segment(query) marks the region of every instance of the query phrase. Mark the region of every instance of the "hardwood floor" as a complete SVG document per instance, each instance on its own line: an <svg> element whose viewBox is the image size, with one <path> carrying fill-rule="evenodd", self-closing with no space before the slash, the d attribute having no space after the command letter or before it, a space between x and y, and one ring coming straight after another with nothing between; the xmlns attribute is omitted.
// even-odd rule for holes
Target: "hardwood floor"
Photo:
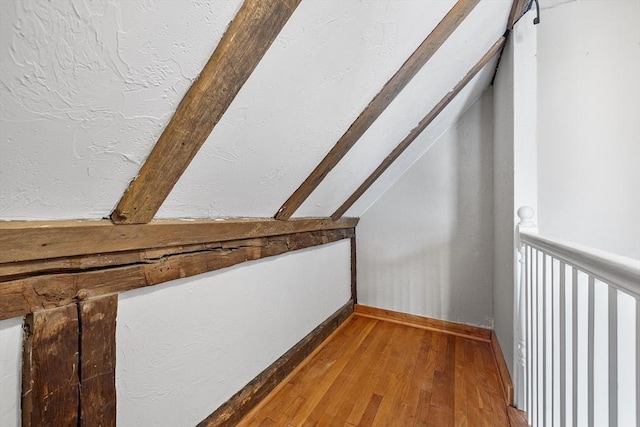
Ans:
<svg viewBox="0 0 640 427"><path fill-rule="evenodd" d="M365 317L354 314L312 355L238 425L243 426L448 426L509 426L507 409L490 343L483 341Z"/></svg>

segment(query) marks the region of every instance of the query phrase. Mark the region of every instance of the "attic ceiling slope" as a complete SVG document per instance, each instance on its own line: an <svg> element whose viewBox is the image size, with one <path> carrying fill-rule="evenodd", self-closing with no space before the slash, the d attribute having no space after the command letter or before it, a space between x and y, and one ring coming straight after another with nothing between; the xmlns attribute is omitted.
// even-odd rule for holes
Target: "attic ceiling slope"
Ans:
<svg viewBox="0 0 640 427"><path fill-rule="evenodd" d="M2 0L0 4L0 219L96 219L106 217L138 171L186 91L202 69L241 4L240 0L219 2L131 1L94 1L70 0L42 1Z"/></svg>
<svg viewBox="0 0 640 427"><path fill-rule="evenodd" d="M399 181L423 155L428 155L429 151L451 127L456 125L458 119L451 119L462 116L475 102L479 100L490 84L497 61L494 57L471 81L444 109L412 143L385 171L383 175L372 184L362 196L345 212L344 217L360 217L367 211Z"/></svg>
<svg viewBox="0 0 640 427"><path fill-rule="evenodd" d="M187 212L197 217L271 217L322 158L373 98L453 6L454 1L385 1L327 0L323 1L303 1L256 68L158 213L158 217L169 218L183 215ZM332 211L327 210L320 215L327 217Z"/></svg>
<svg viewBox="0 0 640 427"><path fill-rule="evenodd" d="M241 0L198 2L156 1L152 2L59 0L54 2L9 0L0 4L0 220L96 219L108 216L152 149L191 83L195 80L241 5ZM415 1L303 0L254 69L155 216L160 218L271 217L321 160L386 83L454 5L454 0ZM481 1L462 25L377 120L299 209L296 215L327 217L339 206L425 113L452 87L488 47L479 41L491 38L494 31L504 32L509 1ZM436 120L429 128L440 129L455 122L457 100L443 112L450 120ZM403 170L394 166L380 179L391 180ZM385 183L373 186L367 193L384 192ZM408 158L421 152L410 149L402 155ZM361 214L359 203L346 214ZM434 136L438 132L428 129L424 133Z"/></svg>
<svg viewBox="0 0 640 427"><path fill-rule="evenodd" d="M113 221L120 224L147 223L152 219L182 174L216 125L275 38L302 0L246 0L242 6L199 77L186 94L173 117L142 167L138 175L128 188L111 216Z"/></svg>
<svg viewBox="0 0 640 427"><path fill-rule="evenodd" d="M482 69L491 60L500 52L506 39L503 35L491 48L451 91L446 94L442 99L392 151L365 181L357 189L330 217L334 220L340 219L344 214L410 145L420 134L446 107Z"/></svg>
<svg viewBox="0 0 640 427"><path fill-rule="evenodd" d="M335 212L375 170L393 150L418 124L431 109L453 89L464 76L504 33L511 5L511 1L481 1L466 19L368 130L297 211L295 217L326 215ZM470 88L461 92L460 101L440 112L437 119L424 130L412 145L395 163L403 167L392 166L379 178L380 184L372 186L365 196L368 201L375 201L423 154L449 128L456 123L461 114L475 101L489 84L491 79L475 78L469 84ZM345 214L349 216L362 216L371 205L367 203L358 203Z"/></svg>
<svg viewBox="0 0 640 427"><path fill-rule="evenodd" d="M451 125L451 117L460 117L481 95L485 88L489 86L495 71L499 63L499 57L488 62L480 72L450 102L425 130L416 138L417 142L413 143L390 164L384 174L384 179L373 180L370 186L354 203L346 212L346 216L360 216L370 208L420 157L426 153L429 149ZM507 28L519 19L526 13L532 2L523 2L519 0L513 0L507 23ZM503 38L508 37L508 30ZM504 41L501 48L504 49Z"/></svg>
<svg viewBox="0 0 640 427"><path fill-rule="evenodd" d="M284 203L275 215L276 219L286 220L290 218L293 214L366 131L392 102L456 29L475 7L479 0L459 0L434 29L424 41L384 86L347 130L344 134L300 186Z"/></svg>

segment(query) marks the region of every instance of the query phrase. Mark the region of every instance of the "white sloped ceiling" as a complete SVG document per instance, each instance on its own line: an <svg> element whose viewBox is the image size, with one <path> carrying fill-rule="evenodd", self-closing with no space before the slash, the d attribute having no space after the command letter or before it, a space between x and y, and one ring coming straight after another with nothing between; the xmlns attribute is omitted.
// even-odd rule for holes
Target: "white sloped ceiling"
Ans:
<svg viewBox="0 0 640 427"><path fill-rule="evenodd" d="M0 219L102 218L108 216L145 159L181 99L209 57L242 1L107 0L90 2L78 0L9 0L0 2ZM302 182L387 81L444 16L456 1L392 0L303 0L163 205L156 217L270 217ZM511 0L483 0L299 210L295 216L329 216L436 103L462 78L504 31ZM488 84L494 63L490 63L347 214L359 217L449 127Z"/></svg>

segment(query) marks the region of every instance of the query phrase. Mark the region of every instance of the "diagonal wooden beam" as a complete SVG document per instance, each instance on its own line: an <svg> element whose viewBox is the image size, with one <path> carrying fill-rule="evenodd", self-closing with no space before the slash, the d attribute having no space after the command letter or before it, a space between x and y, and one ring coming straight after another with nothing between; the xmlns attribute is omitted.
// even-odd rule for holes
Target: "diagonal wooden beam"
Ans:
<svg viewBox="0 0 640 427"><path fill-rule="evenodd" d="M346 154L396 97L476 6L479 0L459 0L422 43L388 82L384 86L319 164L282 206L274 217L279 220L289 219L329 173Z"/></svg>
<svg viewBox="0 0 640 427"><path fill-rule="evenodd" d="M501 37L485 54L452 90L446 94L443 98L418 124L383 161L376 169L352 195L330 216L335 220L341 217L406 149L417 137L440 113L490 60L501 51L505 41L505 37Z"/></svg>
<svg viewBox="0 0 640 427"><path fill-rule="evenodd" d="M154 216L174 186L270 46L298 5L301 0L245 0L199 77L188 91L136 177L131 183L111 215L112 221L117 224L148 223Z"/></svg>
<svg viewBox="0 0 640 427"><path fill-rule="evenodd" d="M507 25L507 31L511 31L516 22L523 16L531 0L513 0L512 6L510 12Z"/></svg>

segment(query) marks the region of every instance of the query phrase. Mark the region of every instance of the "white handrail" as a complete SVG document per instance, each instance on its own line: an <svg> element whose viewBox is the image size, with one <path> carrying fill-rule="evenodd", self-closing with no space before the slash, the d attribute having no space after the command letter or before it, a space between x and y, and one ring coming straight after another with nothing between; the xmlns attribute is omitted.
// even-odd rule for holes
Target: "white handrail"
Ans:
<svg viewBox="0 0 640 427"><path fill-rule="evenodd" d="M544 237L534 233L520 230L520 237L521 241L541 250L571 265L628 294L640 300L640 261L603 251L553 238Z"/></svg>
<svg viewBox="0 0 640 427"><path fill-rule="evenodd" d="M640 425L640 312L640 261L558 239L538 235L536 226L533 222L534 212L531 207L521 207L518 211L519 221L516 234L519 273L515 285L515 329L514 386L516 406L528 412L530 422L533 427L552 425L599 425L608 421L608 425L614 426L623 420L626 425ZM629 347L636 347L635 361L629 360ZM635 328L629 328L631 316L635 316ZM635 392L635 399L620 399L621 394L628 397ZM627 372L636 372L630 381ZM618 310L619 301L625 309ZM602 293L604 289L607 293L606 299Z"/></svg>

